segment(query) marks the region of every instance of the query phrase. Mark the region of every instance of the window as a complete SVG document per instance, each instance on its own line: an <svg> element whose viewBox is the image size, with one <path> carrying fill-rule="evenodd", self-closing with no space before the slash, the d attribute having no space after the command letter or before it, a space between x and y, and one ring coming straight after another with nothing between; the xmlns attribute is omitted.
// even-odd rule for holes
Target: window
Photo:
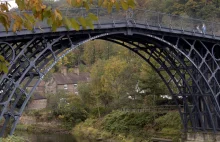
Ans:
<svg viewBox="0 0 220 142"><path fill-rule="evenodd" d="M64 84L64 89L67 90L68 89L68 85L66 84Z"/></svg>
<svg viewBox="0 0 220 142"><path fill-rule="evenodd" d="M74 87L74 91L76 95L78 95L77 84L73 84L75 85L72 87Z"/></svg>
<svg viewBox="0 0 220 142"><path fill-rule="evenodd" d="M77 89L77 84L74 84L74 89Z"/></svg>

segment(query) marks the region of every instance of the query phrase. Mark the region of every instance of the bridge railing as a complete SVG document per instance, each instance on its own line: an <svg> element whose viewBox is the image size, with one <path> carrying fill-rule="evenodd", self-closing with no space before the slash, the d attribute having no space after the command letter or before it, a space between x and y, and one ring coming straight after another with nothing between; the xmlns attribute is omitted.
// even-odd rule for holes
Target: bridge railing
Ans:
<svg viewBox="0 0 220 142"><path fill-rule="evenodd" d="M174 111L178 111L178 107L175 105L164 105L160 106L150 106L142 108L122 108L118 109L119 111L128 112L138 113L147 112L165 112ZM183 109L183 106L178 106L182 109Z"/></svg>
<svg viewBox="0 0 220 142"><path fill-rule="evenodd" d="M139 24L143 25L147 28L155 27L159 29L167 29L171 31L171 32L174 30L178 30L184 32L189 32L206 35L211 35L216 36L220 35L220 24L218 24L213 21L213 22L190 18L188 17L182 17L180 16L157 12L143 9L136 9L134 10L130 9L126 11L113 9L111 13L108 12L107 9L101 8L92 8L87 11L86 9L80 8L76 9L68 8L60 11L66 16L69 17L74 17L74 18L83 16L86 17L88 13L92 13L96 15L99 19L98 21L93 24L98 24L102 25L107 24L112 24L112 26L119 23L129 23L134 25ZM41 28L45 28L48 27L48 26L45 21L40 23L35 27L37 28L39 24ZM202 25L203 23L206 27L206 31L204 34L202 31ZM0 30L0 31L4 31L4 29L1 25ZM196 27L199 26L199 29Z"/></svg>
<svg viewBox="0 0 220 142"><path fill-rule="evenodd" d="M189 17L185 17L163 13L142 9L133 9L135 10L130 9L126 11L122 10L117 11L116 9L113 9L111 13L108 12L107 9L99 8L92 8L88 11L85 10L87 9L73 9L63 10L63 13L70 17L74 17L85 16L89 13L93 13L94 14L99 18L98 22L95 22L95 24L113 24L124 23L129 22L132 24L141 24L146 26L147 27L156 27L160 29L179 30L185 32L189 32L201 34L211 35L216 36L216 35L220 35L220 27L219 29L220 24L216 24L214 21L212 22L199 19L194 19ZM202 25L204 24L206 28L205 33L202 32ZM199 29L196 27L199 26Z"/></svg>

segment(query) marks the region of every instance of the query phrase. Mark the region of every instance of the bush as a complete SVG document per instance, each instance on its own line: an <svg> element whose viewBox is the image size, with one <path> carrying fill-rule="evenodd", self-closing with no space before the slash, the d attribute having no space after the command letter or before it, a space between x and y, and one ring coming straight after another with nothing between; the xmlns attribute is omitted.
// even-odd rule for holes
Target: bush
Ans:
<svg viewBox="0 0 220 142"><path fill-rule="evenodd" d="M155 120L156 125L156 129L159 130L161 130L163 128L173 128L177 130L180 130L182 125L181 119L179 113L180 112L170 112L165 115L160 117Z"/></svg>
<svg viewBox="0 0 220 142"><path fill-rule="evenodd" d="M103 121L102 125L104 129L111 132L116 133L135 134L140 136L141 134L144 138L145 137L149 134L143 129L147 126L153 124L154 120L154 115L150 113L131 113L125 112L115 111L110 114L106 115Z"/></svg>
<svg viewBox="0 0 220 142"><path fill-rule="evenodd" d="M58 101L57 107L54 109L53 110L53 114L59 119L64 122L65 126L68 126L70 128L74 126L76 124L80 122L85 121L88 116L88 114L85 108L82 103L82 101L79 96L73 94L69 94L67 95Z"/></svg>
<svg viewBox="0 0 220 142"><path fill-rule="evenodd" d="M113 110L111 108L101 107L94 107L96 108L92 108L89 113L90 113L91 116L95 118L98 118L99 116L99 112L101 117L102 117L111 112Z"/></svg>
<svg viewBox="0 0 220 142"><path fill-rule="evenodd" d="M169 112L163 116L160 117L155 120L155 125L154 129L158 130L156 131L158 132L164 137L168 138L172 138L174 142L175 141L179 141L179 139L181 136L181 130L180 132L182 125L181 119L179 113L180 112Z"/></svg>

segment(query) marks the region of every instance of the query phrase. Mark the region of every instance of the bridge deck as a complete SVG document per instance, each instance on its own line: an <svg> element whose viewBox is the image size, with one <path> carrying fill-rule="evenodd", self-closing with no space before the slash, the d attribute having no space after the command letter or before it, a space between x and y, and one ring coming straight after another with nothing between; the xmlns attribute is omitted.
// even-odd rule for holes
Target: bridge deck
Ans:
<svg viewBox="0 0 220 142"><path fill-rule="evenodd" d="M69 17L73 17L86 16L88 12L90 12L96 15L100 19L94 23L94 30L104 30L108 29L127 28L136 28L145 29L147 33L151 33L149 34L156 33L154 34L165 33L170 35L175 34L180 34L178 35L194 38L194 39L199 37L207 40L214 40L215 42L220 40L220 25L214 22L206 21L202 20L183 17L146 10L142 10L138 9L134 10L129 9L128 11L119 11L113 10L113 12L109 14L105 9L91 9L87 12L85 9L81 9L65 10L61 11ZM41 22L36 25L35 31L29 31L24 29L15 33L10 30L7 33L1 25L0 28L0 41L11 40L9 39L13 38L13 40L21 38L31 38L31 35L37 35L42 36L42 34L47 35L47 34L52 35L59 35L60 32L79 33L72 29L68 31L65 27L58 28L56 32L52 32L50 27L45 22ZM202 33L202 31L198 31L197 26L200 25L200 26L204 23L206 27L205 33ZM92 31L90 30L85 30L81 28L80 32L81 31L85 32L86 31Z"/></svg>

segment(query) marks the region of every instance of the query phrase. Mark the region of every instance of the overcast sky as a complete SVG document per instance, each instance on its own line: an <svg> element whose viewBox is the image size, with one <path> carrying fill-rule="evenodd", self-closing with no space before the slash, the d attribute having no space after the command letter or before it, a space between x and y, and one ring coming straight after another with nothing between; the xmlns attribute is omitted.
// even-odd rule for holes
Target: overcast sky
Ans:
<svg viewBox="0 0 220 142"><path fill-rule="evenodd" d="M10 7L8 8L10 9L16 7L17 7L17 3L16 5L15 0L0 0L2 2L8 1L7 2L12 6Z"/></svg>

